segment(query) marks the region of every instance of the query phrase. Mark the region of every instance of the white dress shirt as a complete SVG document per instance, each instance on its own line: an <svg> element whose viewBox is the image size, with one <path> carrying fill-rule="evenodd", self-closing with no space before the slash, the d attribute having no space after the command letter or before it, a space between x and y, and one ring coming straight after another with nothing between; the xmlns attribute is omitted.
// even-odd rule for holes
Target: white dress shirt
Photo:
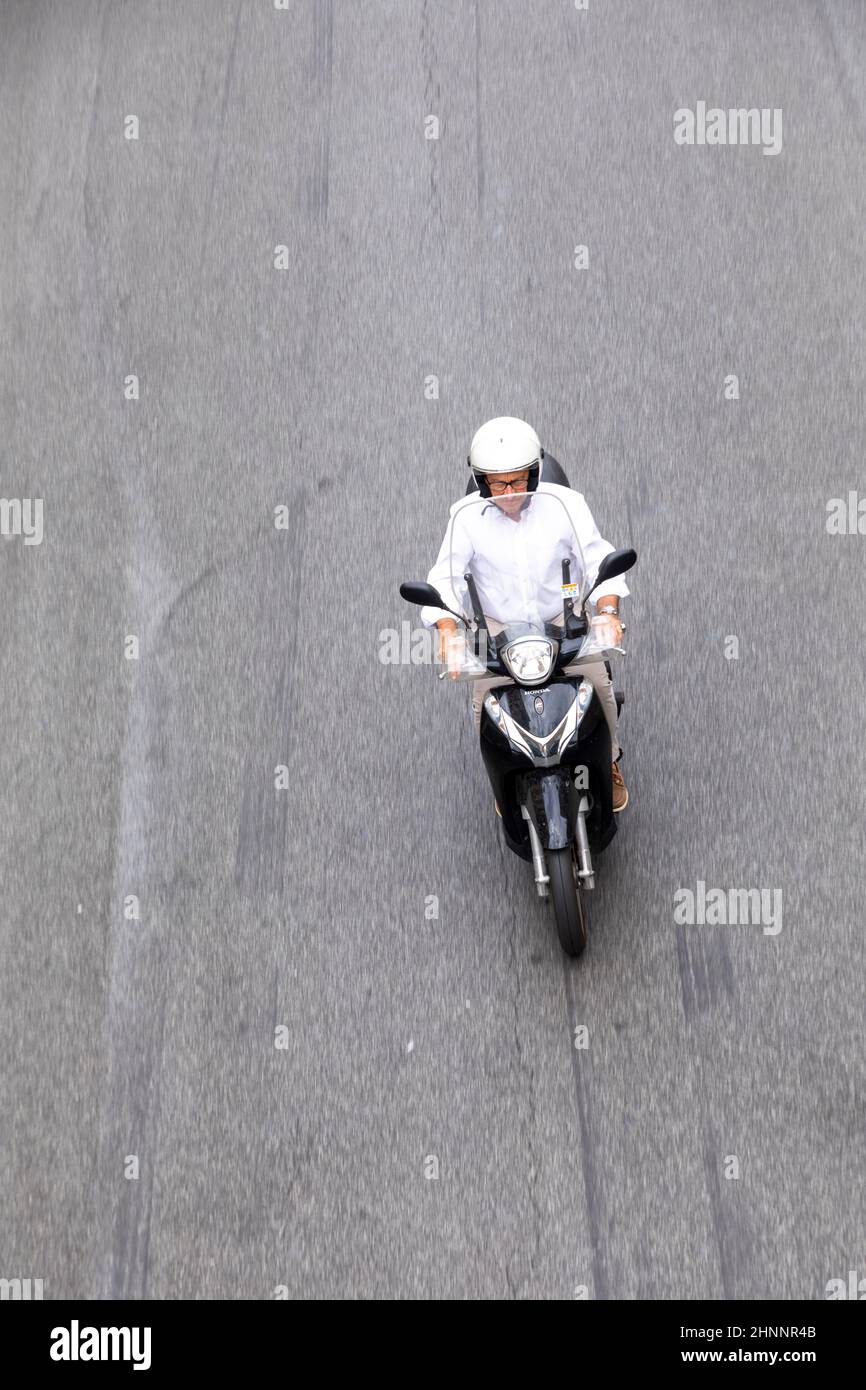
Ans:
<svg viewBox="0 0 866 1390"><path fill-rule="evenodd" d="M549 622L563 617L562 560L567 556L571 562L571 579L580 585L584 573L588 578L587 594L592 592L601 560L616 548L602 538L582 494L557 484L541 482L530 500L550 493L555 500L527 506L513 519L490 500L480 502L476 492L453 504L449 524L437 560L428 575L428 581L452 607L471 616L472 608L462 576L468 571L474 576L484 615L498 623L534 620ZM622 575L604 583L604 593L625 597L630 593ZM436 607L421 608L421 621L428 627L451 615Z"/></svg>

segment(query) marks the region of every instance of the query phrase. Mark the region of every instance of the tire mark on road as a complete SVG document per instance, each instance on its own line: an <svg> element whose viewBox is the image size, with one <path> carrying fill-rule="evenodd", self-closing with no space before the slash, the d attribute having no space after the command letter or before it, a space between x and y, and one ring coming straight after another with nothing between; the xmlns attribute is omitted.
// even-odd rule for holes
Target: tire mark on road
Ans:
<svg viewBox="0 0 866 1390"><path fill-rule="evenodd" d="M331 124L333 45L333 0L321 0L315 11L313 50L314 75L311 113L317 117L311 197L313 222L328 225Z"/></svg>
<svg viewBox="0 0 866 1390"><path fill-rule="evenodd" d="M734 1268L728 1232L730 1223L726 1221L722 1198L720 1169L721 1151L709 1125L705 1123L703 1153L707 1187L712 1215L713 1226L719 1257L719 1264L722 1287L722 1297L726 1300L734 1299Z"/></svg>
<svg viewBox="0 0 866 1390"><path fill-rule="evenodd" d="M676 926L676 949L682 993L683 1009L687 1022L693 1022L699 1015L704 1014L724 1001L734 998L733 968L726 940L721 929Z"/></svg>
<svg viewBox="0 0 866 1390"><path fill-rule="evenodd" d="M435 115L441 121L441 87L435 75L439 61L432 29L429 0L423 0L421 13L420 50L425 82L424 95L424 117ZM439 162L437 157L440 140L425 140L429 165L430 226L436 229L442 247L446 246L447 236L439 186Z"/></svg>
<svg viewBox="0 0 866 1390"><path fill-rule="evenodd" d="M476 0L475 7L475 96L476 118L476 173L477 211L479 220L483 219L483 209L485 185L484 181L485 173L484 168L482 130L480 65L481 59L481 29L480 0Z"/></svg>
<svg viewBox="0 0 866 1390"><path fill-rule="evenodd" d="M166 866L159 844L159 809L165 802L164 787L168 733L168 696L155 654L160 629L175 597L161 558L157 524L150 518L144 493L135 495L126 475L127 510L131 518L132 553L127 572L129 630L138 633L144 660L134 664L121 766L118 818L107 945L107 993L103 1053L107 1060L99 1127L98 1191L103 1195L97 1218L99 1233L97 1284L101 1299L146 1298L166 1000L170 975L171 931L162 930L163 901L158 881ZM133 893L140 900L141 921L125 919L125 899ZM128 1154L139 1160L139 1178L126 1179L123 1165Z"/></svg>
<svg viewBox="0 0 866 1390"><path fill-rule="evenodd" d="M514 1048L518 1073L525 1079L529 1115L525 1124L525 1143L529 1163L528 1195L533 1237L528 1252L528 1273L518 1281L510 1259L506 1261L506 1281L510 1298L517 1299L525 1289L531 1296L535 1269L541 1246L542 1215L538 1193L538 1178L541 1162L536 1150L537 1109L535 1069L527 1056L521 1036L520 1008L522 993L522 975L516 952L516 936L518 925L513 899L509 896L507 900L510 928L507 934L509 973L514 982L512 1005L514 1024ZM497 835L497 845L503 877L507 880L506 849L503 838Z"/></svg>
<svg viewBox="0 0 866 1390"><path fill-rule="evenodd" d="M596 1299L608 1299L610 1286L602 1234L604 1205L601 1182L596 1165L592 1133L590 1087L586 1071L586 1052L580 1053L570 1046L571 1065L574 1084L587 1215L592 1253L593 1292ZM566 999L570 1039L574 1038L578 1022L575 994L576 967L570 964L563 954L562 965L565 977Z"/></svg>
<svg viewBox="0 0 866 1390"><path fill-rule="evenodd" d="M283 893L292 793L275 790L273 769L278 762L291 767L297 739L296 700L296 658L298 646L290 625L299 609L301 579L306 556L307 498L303 490L289 501L289 532L283 545L264 553L275 557L262 559L259 595L255 610L260 622L253 650L252 677L259 692L251 732L258 741L247 754L238 829L235 869L236 886L247 897L264 893Z"/></svg>
<svg viewBox="0 0 866 1390"><path fill-rule="evenodd" d="M818 13L828 37L833 63L836 69L839 88L853 126L858 127L861 139L866 138L866 117L858 99L856 86L851 77L850 71L843 52L843 47L839 43L833 18L825 0L818 0Z"/></svg>
<svg viewBox="0 0 866 1390"><path fill-rule="evenodd" d="M238 0L224 76L219 117L215 137L215 149L206 198L203 225L203 243L199 266L199 290L207 259L208 244L210 237L211 219L215 188L223 146L225 121L235 64L242 4L242 0Z"/></svg>

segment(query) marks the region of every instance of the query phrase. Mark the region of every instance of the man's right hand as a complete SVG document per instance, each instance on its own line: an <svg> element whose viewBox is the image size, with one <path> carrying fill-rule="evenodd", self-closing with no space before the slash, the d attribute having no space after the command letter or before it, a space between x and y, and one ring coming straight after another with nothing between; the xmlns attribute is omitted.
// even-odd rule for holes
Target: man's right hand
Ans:
<svg viewBox="0 0 866 1390"><path fill-rule="evenodd" d="M458 635L457 623L452 619L442 619L437 624L440 662L447 666L448 674L451 679L456 679L462 667L463 655L463 645Z"/></svg>

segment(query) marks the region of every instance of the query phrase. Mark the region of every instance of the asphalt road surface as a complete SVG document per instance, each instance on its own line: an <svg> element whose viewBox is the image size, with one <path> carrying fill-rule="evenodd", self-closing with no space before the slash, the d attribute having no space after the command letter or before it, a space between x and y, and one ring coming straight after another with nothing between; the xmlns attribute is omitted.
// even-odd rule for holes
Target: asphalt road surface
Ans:
<svg viewBox="0 0 866 1390"><path fill-rule="evenodd" d="M0 16L0 495L35 522L28 541L6 504L0 551L1 838L0 843L0 1276L43 1278L45 1297L268 1298L272 1296L562 1298L823 1298L828 1279L866 1271L864 993L866 535L828 532L830 500L865 497L866 241L866 9L858 0L592 1L587 12L564 0L266 0L4 1ZM631 803L602 862L586 958L567 964L528 869L504 848L467 714L467 689L438 683L426 665L382 663L383 631L418 621L396 589L432 564L476 425L503 412L528 418L586 496L605 536L640 552L628 602L622 733ZM782 148L676 144L673 113L698 105L782 110ZM674 894L697 884L781 892L781 925L677 925Z"/></svg>

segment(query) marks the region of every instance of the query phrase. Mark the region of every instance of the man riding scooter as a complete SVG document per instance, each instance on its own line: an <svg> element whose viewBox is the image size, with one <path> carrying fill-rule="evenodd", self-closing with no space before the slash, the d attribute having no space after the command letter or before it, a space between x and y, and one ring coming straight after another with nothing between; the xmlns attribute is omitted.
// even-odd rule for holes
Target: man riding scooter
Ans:
<svg viewBox="0 0 866 1390"><path fill-rule="evenodd" d="M528 498L535 492L553 493L568 511L584 560L590 594L602 559L614 551L614 547L602 538L582 494L545 478L545 454L535 430L521 419L500 416L482 425L472 440L468 461L478 491L501 515L501 525L480 524L480 516L487 508L466 512L460 532L459 572L483 565L488 592L509 601L517 581L510 563L516 541L537 553L545 553L542 535L531 534L533 526L544 525L544 515L527 507ZM616 698L606 666L597 662L588 665L572 664L562 674L584 676L590 680L602 705L611 736L613 810L620 813L628 803L628 792L618 765L621 754L618 738ZM630 593L621 575L605 582L603 595L596 598L592 626L603 629L605 646L620 647L623 630L619 612L620 600ZM422 623L438 629L440 656L454 678L459 671L462 652L456 619L444 610L425 606L421 611ZM450 606L460 610L459 600L452 590L454 531L450 526L427 580ZM474 681L472 705L475 728L479 729L484 698L492 688L507 683L507 678L496 677ZM540 577L542 585L552 593L559 592L561 575L553 558L550 575ZM465 498L451 508L451 520L465 505ZM496 625L488 620L488 628L495 636ZM523 527L525 534L513 529Z"/></svg>

